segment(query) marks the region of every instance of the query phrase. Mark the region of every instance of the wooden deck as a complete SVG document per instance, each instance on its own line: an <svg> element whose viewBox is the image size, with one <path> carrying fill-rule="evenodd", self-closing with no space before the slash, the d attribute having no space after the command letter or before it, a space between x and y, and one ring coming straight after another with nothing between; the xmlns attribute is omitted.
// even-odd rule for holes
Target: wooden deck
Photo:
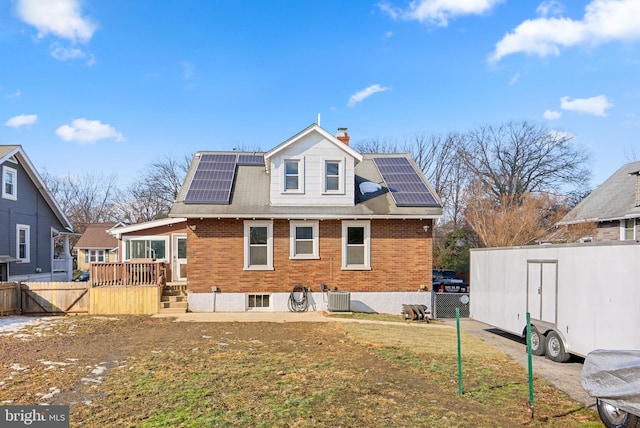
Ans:
<svg viewBox="0 0 640 428"><path fill-rule="evenodd" d="M133 261L129 262L116 262L92 263L90 267L90 282L92 287L127 286L138 286L153 285L158 286L166 284L166 275L167 269L165 263L161 262L145 261Z"/></svg>

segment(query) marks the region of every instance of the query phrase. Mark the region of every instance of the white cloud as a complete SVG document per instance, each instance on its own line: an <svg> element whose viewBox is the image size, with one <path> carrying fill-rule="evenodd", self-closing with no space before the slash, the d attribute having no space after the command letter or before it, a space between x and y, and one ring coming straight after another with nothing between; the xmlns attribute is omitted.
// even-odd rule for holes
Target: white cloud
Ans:
<svg viewBox="0 0 640 428"><path fill-rule="evenodd" d="M390 89L389 87L383 87L378 84L374 84L360 91L353 95L349 98L348 107L353 107L358 103L378 92L382 92L386 91Z"/></svg>
<svg viewBox="0 0 640 428"><path fill-rule="evenodd" d="M606 110L614 106L612 105L604 94L590 98L576 99L571 100L566 96L561 98L561 108L565 110L576 111L581 113L599 116L606 116L607 114Z"/></svg>
<svg viewBox="0 0 640 428"><path fill-rule="evenodd" d="M57 43L53 43L50 47L50 53L52 57L60 61L64 61L74 59L86 58L86 54L80 49L76 48L66 48L61 46Z"/></svg>
<svg viewBox="0 0 640 428"><path fill-rule="evenodd" d="M541 16L545 17L548 16L552 16L561 15L564 11L564 6L557 0L549 0L543 2L536 8L536 12Z"/></svg>
<svg viewBox="0 0 640 428"><path fill-rule="evenodd" d="M640 0L593 0L586 6L584 17L580 20L574 20L569 18L544 16L523 22L496 44L495 50L489 58L489 62L496 62L506 56L517 53L524 53L545 57L549 55L559 55L561 48L565 48L582 45L595 46L614 41L631 41L640 40L640 27L637 23L640 18ZM546 14L560 11L556 8L543 7L538 9L539 13Z"/></svg>
<svg viewBox="0 0 640 428"><path fill-rule="evenodd" d="M444 27L448 25L449 19L466 15L479 15L487 12L504 0L413 0L406 9L395 7L386 2L381 2L377 5L383 12L387 14L393 19L417 20L423 23Z"/></svg>
<svg viewBox="0 0 640 428"><path fill-rule="evenodd" d="M50 33L60 38L69 40L73 42L88 42L91 38L97 27L88 17L82 17L80 3L78 0L18 0L17 5L17 11L18 17L28 24L33 26L39 31L38 38L44 38Z"/></svg>
<svg viewBox="0 0 640 428"><path fill-rule="evenodd" d="M550 120L555 120L559 119L562 115L562 112L550 110L546 110L543 115L545 119Z"/></svg>
<svg viewBox="0 0 640 428"><path fill-rule="evenodd" d="M15 116L9 119L4 125L16 128L27 125L31 125L37 122L37 115L28 115L20 114L22 115Z"/></svg>
<svg viewBox="0 0 640 428"><path fill-rule="evenodd" d="M103 124L97 120L88 120L83 118L73 120L71 125L64 125L59 127L55 132L60 138L66 141L73 141L81 143L93 143L99 140L106 139L113 139L118 142L126 141L122 133L116 131L111 125Z"/></svg>

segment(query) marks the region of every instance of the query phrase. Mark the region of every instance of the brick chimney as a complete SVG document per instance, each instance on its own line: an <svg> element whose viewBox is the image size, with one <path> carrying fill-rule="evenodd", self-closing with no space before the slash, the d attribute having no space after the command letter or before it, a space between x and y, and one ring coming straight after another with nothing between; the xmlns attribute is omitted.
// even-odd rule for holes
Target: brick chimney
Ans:
<svg viewBox="0 0 640 428"><path fill-rule="evenodd" d="M348 146L349 145L350 137L348 133L347 132L347 128L338 128L338 132L337 133L336 138Z"/></svg>

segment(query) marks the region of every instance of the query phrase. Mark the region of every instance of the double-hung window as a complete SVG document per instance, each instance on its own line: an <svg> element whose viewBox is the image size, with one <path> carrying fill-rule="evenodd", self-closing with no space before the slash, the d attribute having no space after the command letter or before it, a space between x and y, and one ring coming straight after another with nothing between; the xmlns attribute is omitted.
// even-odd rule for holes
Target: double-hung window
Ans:
<svg viewBox="0 0 640 428"><path fill-rule="evenodd" d="M284 165L284 192L292 192L294 193L303 191L304 176L303 165L302 160L298 159L293 159L289 160L285 160Z"/></svg>
<svg viewBox="0 0 640 428"><path fill-rule="evenodd" d="M3 166L2 171L2 198L6 199L15 200L17 199L17 170L13 168L7 166Z"/></svg>
<svg viewBox="0 0 640 428"><path fill-rule="evenodd" d="M318 221L290 221L290 259L315 259L319 258L319 246Z"/></svg>
<svg viewBox="0 0 640 428"><path fill-rule="evenodd" d="M344 193L344 171L345 160L331 160L325 159L323 163L323 193Z"/></svg>
<svg viewBox="0 0 640 428"><path fill-rule="evenodd" d="M272 221L246 221L244 224L244 240L245 244L244 259L244 270L273 270L273 225Z"/></svg>
<svg viewBox="0 0 640 428"><path fill-rule="evenodd" d="M631 219L627 219L621 220L621 240L635 240L636 238L635 227L636 221L635 217Z"/></svg>
<svg viewBox="0 0 640 428"><path fill-rule="evenodd" d="M30 260L30 225L16 224L16 257L20 263L28 263Z"/></svg>
<svg viewBox="0 0 640 428"><path fill-rule="evenodd" d="M342 269L351 270L367 270L371 269L370 264L370 222L366 221L343 221L342 226Z"/></svg>

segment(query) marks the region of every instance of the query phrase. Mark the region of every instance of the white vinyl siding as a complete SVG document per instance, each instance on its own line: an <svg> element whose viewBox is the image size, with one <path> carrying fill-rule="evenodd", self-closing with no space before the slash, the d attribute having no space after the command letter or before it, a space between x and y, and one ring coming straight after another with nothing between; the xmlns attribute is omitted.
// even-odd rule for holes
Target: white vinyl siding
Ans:
<svg viewBox="0 0 640 428"><path fill-rule="evenodd" d="M17 200L17 170L3 165L2 172L2 198L7 199L13 200Z"/></svg>
<svg viewBox="0 0 640 428"><path fill-rule="evenodd" d="M353 206L355 202L355 159L347 154L339 147L317 134L312 133L277 155L270 159L270 173L271 177L270 190L270 198L272 206ZM287 161L295 160L300 158L299 181L299 190L286 190L285 182L286 176L285 170ZM337 178L339 190L327 190L327 161L339 162L339 177L330 175L329 180L334 187Z"/></svg>
<svg viewBox="0 0 640 428"><path fill-rule="evenodd" d="M244 270L273 270L273 223L270 221L245 221L244 226Z"/></svg>

